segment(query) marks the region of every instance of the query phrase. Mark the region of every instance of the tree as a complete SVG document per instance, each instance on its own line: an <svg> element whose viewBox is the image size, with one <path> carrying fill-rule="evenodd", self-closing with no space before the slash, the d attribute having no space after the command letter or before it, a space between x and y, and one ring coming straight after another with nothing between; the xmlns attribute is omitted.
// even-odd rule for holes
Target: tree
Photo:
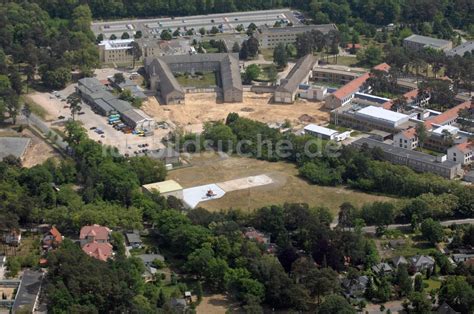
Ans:
<svg viewBox="0 0 474 314"><path fill-rule="evenodd" d="M359 50L357 54L357 60L363 65L365 65L369 67L373 67L376 65L381 63L382 59L382 52L380 48L373 46L371 46L363 50Z"/></svg>
<svg viewBox="0 0 474 314"><path fill-rule="evenodd" d="M352 204L348 202L345 202L340 205L338 224L339 227L339 225L343 228L349 227L353 227L354 225L355 220L356 216L356 209Z"/></svg>
<svg viewBox="0 0 474 314"><path fill-rule="evenodd" d="M259 40L252 36L246 41L247 43L248 53L249 57L253 58L257 56L259 48Z"/></svg>
<svg viewBox="0 0 474 314"><path fill-rule="evenodd" d="M127 53L131 55L132 55L132 63L133 61L132 67L135 68L135 62L141 58L142 56L142 51L140 46L137 42L133 41L130 45L131 48L127 50Z"/></svg>
<svg viewBox="0 0 474 314"><path fill-rule="evenodd" d="M173 32L172 36L173 34L173 37L179 37L181 33L180 34L180 29L178 28Z"/></svg>
<svg viewBox="0 0 474 314"><path fill-rule="evenodd" d="M160 37L162 40L166 40L168 41L172 39L172 35L171 34L168 30L163 30L160 35Z"/></svg>
<svg viewBox="0 0 474 314"><path fill-rule="evenodd" d="M69 105L73 121L75 120L75 115L82 110L82 107L80 106L81 102L81 97L76 93L71 93L67 98L67 102Z"/></svg>
<svg viewBox="0 0 474 314"><path fill-rule="evenodd" d="M167 172L166 167L160 160L153 159L144 155L139 157L133 157L129 159L129 163L132 170L136 174L141 185L147 184L155 182L163 181L166 177Z"/></svg>
<svg viewBox="0 0 474 314"><path fill-rule="evenodd" d="M111 40L116 40L117 38L115 34L113 34L108 38Z"/></svg>
<svg viewBox="0 0 474 314"><path fill-rule="evenodd" d="M202 26L199 30L199 32L203 37L206 33L206 29L203 27Z"/></svg>
<svg viewBox="0 0 474 314"><path fill-rule="evenodd" d="M134 38L137 39L143 38L142 37L143 35L141 30L139 30L134 34Z"/></svg>
<svg viewBox="0 0 474 314"><path fill-rule="evenodd" d="M400 264L398 267L396 275L394 281L396 282L394 283L398 285L398 291L400 296L409 296L413 288L412 287L412 281L408 273L407 266L404 264Z"/></svg>
<svg viewBox="0 0 474 314"><path fill-rule="evenodd" d="M211 34L216 34L220 32L218 28L215 26L213 26L210 31Z"/></svg>
<svg viewBox="0 0 474 314"><path fill-rule="evenodd" d="M251 64L246 68L244 76L244 82L248 84L252 83L251 82L259 77L261 73L261 71L260 67L256 64Z"/></svg>
<svg viewBox="0 0 474 314"><path fill-rule="evenodd" d="M423 280L423 276L421 274L417 274L415 277L414 284L414 291L417 292L423 292L424 286Z"/></svg>
<svg viewBox="0 0 474 314"><path fill-rule="evenodd" d="M125 82L125 78L123 74L124 73L118 72L120 73L116 73L113 75L113 79L115 83L115 84L120 85L120 84Z"/></svg>
<svg viewBox="0 0 474 314"><path fill-rule="evenodd" d="M13 91L11 91L7 96L3 98L5 103L6 103L6 109L9 115L9 116L12 120L12 124L16 124L16 120L21 107L18 95Z"/></svg>
<svg viewBox="0 0 474 314"><path fill-rule="evenodd" d="M72 79L71 71L67 68L63 67L61 67L54 70L46 71L42 77L43 83L47 86L54 89L61 89L65 87L68 82Z"/></svg>
<svg viewBox="0 0 474 314"><path fill-rule="evenodd" d="M318 312L320 314L331 314L335 313L346 314L356 313L355 309L348 303L346 299L341 296L337 295L329 295L323 302L320 306Z"/></svg>
<svg viewBox="0 0 474 314"><path fill-rule="evenodd" d="M248 46L247 41L244 41L242 44L241 49L240 47L239 58L241 60L247 60L249 56Z"/></svg>
<svg viewBox="0 0 474 314"><path fill-rule="evenodd" d="M474 308L474 288L467 282L465 277L457 276L448 276L445 281L442 282L439 292L439 303L447 302L454 310L463 313L467 313Z"/></svg>
<svg viewBox="0 0 474 314"><path fill-rule="evenodd" d="M270 82L275 83L277 81L278 77L278 71L276 67L272 63L267 69L267 75Z"/></svg>
<svg viewBox="0 0 474 314"><path fill-rule="evenodd" d="M239 53L240 51L240 46L238 42L234 42L232 49L232 52L235 53Z"/></svg>
<svg viewBox="0 0 474 314"><path fill-rule="evenodd" d="M129 33L128 32L124 32L121 36L121 39L129 39L130 37Z"/></svg>
<svg viewBox="0 0 474 314"><path fill-rule="evenodd" d="M288 57L286 49L283 43L279 43L275 48L273 54L273 59L279 68L283 68L287 66L288 61Z"/></svg>
<svg viewBox="0 0 474 314"><path fill-rule="evenodd" d="M397 112L406 110L407 104L407 99L406 97L402 95L402 96L396 98L393 102L391 109L392 110Z"/></svg>
<svg viewBox="0 0 474 314"><path fill-rule="evenodd" d="M416 127L416 132L418 139L419 145L422 149L428 135L426 128L424 123L418 123Z"/></svg>
<svg viewBox="0 0 474 314"><path fill-rule="evenodd" d="M421 224L421 230L423 237L434 245L437 243L442 241L444 234L443 229L440 223L436 221L435 221L431 218L429 218L424 220Z"/></svg>
<svg viewBox="0 0 474 314"><path fill-rule="evenodd" d="M422 292L413 292L409 297L409 299L413 308L413 312L416 313L423 314L427 314L432 313L431 310L431 304L429 300L427 298L426 294Z"/></svg>

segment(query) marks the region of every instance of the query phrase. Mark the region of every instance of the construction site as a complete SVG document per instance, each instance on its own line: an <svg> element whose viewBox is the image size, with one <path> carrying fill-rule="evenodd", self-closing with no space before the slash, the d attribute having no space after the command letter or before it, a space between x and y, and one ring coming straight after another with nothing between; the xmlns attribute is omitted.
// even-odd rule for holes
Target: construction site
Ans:
<svg viewBox="0 0 474 314"><path fill-rule="evenodd" d="M222 103L216 102L216 93L198 93L186 94L185 105L180 105L166 106L160 105L156 98L151 97L142 105L142 110L158 121L170 121L178 127L180 127L190 132L197 132L201 131L204 123L211 121L219 121L224 120L230 112L235 112L244 117L270 124L281 123L289 121L294 128L309 123L325 123L329 121L329 111L322 110L323 102L311 102L303 99L299 99L292 105L275 104L271 102L273 94L267 93L259 94L252 92L243 92L243 101L239 103Z"/></svg>

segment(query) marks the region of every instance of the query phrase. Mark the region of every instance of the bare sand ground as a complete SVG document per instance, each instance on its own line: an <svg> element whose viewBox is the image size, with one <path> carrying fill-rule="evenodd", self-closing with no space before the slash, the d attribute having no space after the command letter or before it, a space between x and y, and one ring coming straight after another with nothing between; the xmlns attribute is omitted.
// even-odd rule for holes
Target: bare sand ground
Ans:
<svg viewBox="0 0 474 314"><path fill-rule="evenodd" d="M42 163L46 161L49 157L61 158L61 156L53 147L48 144L42 139L37 136L27 129L22 131L22 135L31 138L31 144L26 153L22 162L22 166L29 168Z"/></svg>
<svg viewBox="0 0 474 314"><path fill-rule="evenodd" d="M215 93L206 93L186 94L185 105L160 105L156 98L150 97L144 104L142 108L145 112L154 117L158 121L164 121L171 120L177 125L189 131L199 132L202 128L203 122L214 121L221 121L225 119L230 112L235 112L242 116L266 123L284 122L285 120L289 120L293 126L298 126L303 123L298 119L303 115L307 115L312 118L314 123L320 123L329 121L329 112L322 110L323 102L311 102L304 100L298 100L293 104L287 105L270 103L272 96L270 93L258 94L251 92L244 92L244 101L241 103L217 103Z"/></svg>
<svg viewBox="0 0 474 314"><path fill-rule="evenodd" d="M244 313L239 308L237 303L230 300L225 295L221 294L214 294L212 295L207 295L203 296L200 304L196 308L196 313L201 314L223 314L228 313L229 309L233 313Z"/></svg>

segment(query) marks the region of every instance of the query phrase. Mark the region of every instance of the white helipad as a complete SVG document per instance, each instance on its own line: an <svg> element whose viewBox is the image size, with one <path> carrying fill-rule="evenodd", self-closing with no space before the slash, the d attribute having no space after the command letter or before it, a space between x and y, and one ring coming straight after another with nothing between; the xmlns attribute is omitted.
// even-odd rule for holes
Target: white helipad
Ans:
<svg viewBox="0 0 474 314"><path fill-rule="evenodd" d="M224 196L226 192L228 192L245 189L266 185L273 183L273 179L266 175L259 175L255 176L251 176L227 181L214 184L203 185L185 189L183 189L183 201L189 208L193 209L201 202L218 199ZM212 196L208 196L208 191L212 191Z"/></svg>
<svg viewBox="0 0 474 314"><path fill-rule="evenodd" d="M215 184L208 184L205 185L189 188L183 190L183 196L185 204L190 208L194 208L201 202L207 201L220 198L225 195L225 191ZM210 197L206 195L210 189L215 194Z"/></svg>

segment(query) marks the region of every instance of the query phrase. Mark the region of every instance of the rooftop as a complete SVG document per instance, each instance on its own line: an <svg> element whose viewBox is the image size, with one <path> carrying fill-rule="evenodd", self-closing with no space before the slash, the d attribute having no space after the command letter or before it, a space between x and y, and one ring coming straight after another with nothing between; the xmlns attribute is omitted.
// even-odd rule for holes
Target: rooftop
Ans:
<svg viewBox="0 0 474 314"><path fill-rule="evenodd" d="M25 153L32 139L23 137L0 137L0 162L5 156L12 155L17 158L21 158Z"/></svg>
<svg viewBox="0 0 474 314"><path fill-rule="evenodd" d="M372 117L377 119L384 120L392 122L397 122L401 120L406 119L408 116L404 114L385 109L378 107L372 106L368 106L366 107L361 109L357 111L356 115L362 115Z"/></svg>
<svg viewBox="0 0 474 314"><path fill-rule="evenodd" d="M108 259L112 256L112 252L113 246L109 243L105 243L91 242L93 243L88 243L83 246L82 249L86 254L97 259L102 261L106 261Z"/></svg>
<svg viewBox="0 0 474 314"><path fill-rule="evenodd" d="M317 60L312 54L308 54L297 61L295 65L284 80L282 80L282 84L277 89L277 91L284 91L294 93L297 89L299 84L302 82L312 69Z"/></svg>
<svg viewBox="0 0 474 314"><path fill-rule="evenodd" d="M119 50L125 48L130 47L130 44L135 40L133 39L118 39L116 40L104 40L99 43L99 46L104 46L105 48L105 50Z"/></svg>
<svg viewBox="0 0 474 314"><path fill-rule="evenodd" d="M361 146L366 143L370 148L379 147L385 152L398 156L415 160L421 161L427 163L431 163L435 164L440 167L450 169L457 166L457 163L449 160L445 160L444 162L438 162L435 156L413 150L407 149L402 148L388 144L375 140L368 138L361 138L351 143L356 146Z"/></svg>
<svg viewBox="0 0 474 314"><path fill-rule="evenodd" d="M425 124L428 129L431 129L433 123L434 124L441 125L458 117L458 112L461 110L471 108L472 104L471 101L467 101L454 107L444 112L425 121Z"/></svg>
<svg viewBox="0 0 474 314"><path fill-rule="evenodd" d="M173 180L167 180L165 181L159 182L143 185L143 188L150 192L154 190L156 190L161 193L167 193L182 190L183 188L180 184Z"/></svg>
<svg viewBox="0 0 474 314"><path fill-rule="evenodd" d="M33 307L37 299L37 297L40 291L41 285L43 278L43 273L41 272L29 270L25 270L23 274L20 286L14 302L13 308L13 312L18 312L23 308L28 308Z"/></svg>
<svg viewBox="0 0 474 314"><path fill-rule="evenodd" d="M94 236L96 240L108 240L110 231L110 229L106 227L95 224L93 225L87 226L83 226L80 231L80 239L86 239L88 235L89 236Z"/></svg>
<svg viewBox="0 0 474 314"><path fill-rule="evenodd" d="M435 48L441 48L450 43L450 41L441 39L413 34L413 35L410 36L404 39L404 41L414 42L422 44Z"/></svg>
<svg viewBox="0 0 474 314"><path fill-rule="evenodd" d="M467 52L472 52L474 49L474 41L468 41L452 49L446 53L448 56L452 56L457 55L462 56Z"/></svg>
<svg viewBox="0 0 474 314"><path fill-rule="evenodd" d="M314 133L322 134L327 136L331 136L335 134L338 134L338 131L324 127L313 124L310 124L305 127L304 128L305 131L316 132Z"/></svg>

